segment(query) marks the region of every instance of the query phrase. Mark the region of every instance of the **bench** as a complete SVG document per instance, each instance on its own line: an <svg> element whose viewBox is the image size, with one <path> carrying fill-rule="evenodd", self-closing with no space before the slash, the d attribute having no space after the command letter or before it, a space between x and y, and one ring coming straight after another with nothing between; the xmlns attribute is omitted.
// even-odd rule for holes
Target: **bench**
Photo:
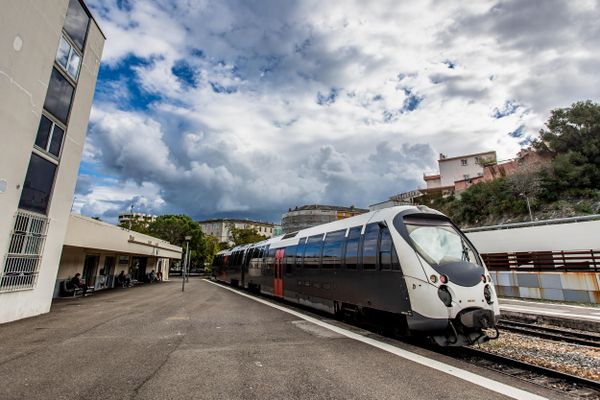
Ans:
<svg viewBox="0 0 600 400"><path fill-rule="evenodd" d="M68 282L69 284L69 280L63 280L61 284L61 296L64 297L74 297L79 296L83 294L83 290L81 288L77 287L70 288Z"/></svg>

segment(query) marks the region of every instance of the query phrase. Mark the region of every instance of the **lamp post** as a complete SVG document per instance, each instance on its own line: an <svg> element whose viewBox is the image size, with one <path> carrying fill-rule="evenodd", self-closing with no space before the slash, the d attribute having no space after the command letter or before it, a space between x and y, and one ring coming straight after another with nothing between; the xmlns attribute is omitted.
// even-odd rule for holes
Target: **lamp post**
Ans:
<svg viewBox="0 0 600 400"><path fill-rule="evenodd" d="M528 210L530 218L530 219L533 223L533 218L532 213L528 196L523 193L520 193L521 196L525 197Z"/></svg>
<svg viewBox="0 0 600 400"><path fill-rule="evenodd" d="M182 292L184 291L185 287L186 274L187 266L189 258L189 241L193 238L190 236L185 236L186 246L186 250L185 257L183 261L182 274Z"/></svg>

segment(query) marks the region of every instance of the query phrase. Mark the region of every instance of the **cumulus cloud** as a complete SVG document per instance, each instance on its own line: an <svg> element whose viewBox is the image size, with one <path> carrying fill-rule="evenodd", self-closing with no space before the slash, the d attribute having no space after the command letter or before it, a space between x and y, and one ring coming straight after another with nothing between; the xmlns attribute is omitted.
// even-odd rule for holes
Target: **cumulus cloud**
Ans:
<svg viewBox="0 0 600 400"><path fill-rule="evenodd" d="M136 201L139 208L156 212L184 212L199 218L209 216L242 216L275 220L289 207L314 202L364 206L424 185L422 174L436 169L436 153L454 155L496 149L501 159L510 157L539 130L551 109L582 99L598 100L598 44L600 8L597 1L550 2L486 1L469 4L462 2L345 2L343 7L335 2L266 0L257 2L184 0L132 2L118 0L88 1L108 37L83 162L102 178L82 169L78 190L82 212L112 215Z"/></svg>

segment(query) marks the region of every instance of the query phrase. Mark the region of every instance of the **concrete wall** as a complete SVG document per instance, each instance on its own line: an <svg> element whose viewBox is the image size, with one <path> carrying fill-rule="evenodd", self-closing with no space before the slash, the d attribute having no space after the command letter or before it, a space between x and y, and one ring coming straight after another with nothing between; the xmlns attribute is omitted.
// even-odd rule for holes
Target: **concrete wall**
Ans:
<svg viewBox="0 0 600 400"><path fill-rule="evenodd" d="M536 251L587 250L600 248L600 221L594 221L525 227L508 229L497 229L471 232L467 231L467 236L474 244L481 253L492 253L526 251Z"/></svg>
<svg viewBox="0 0 600 400"><path fill-rule="evenodd" d="M506 229L498 229L466 233L480 253L512 253L519 252L597 250L600 254L600 221L581 222L534 226ZM581 272L523 271L512 270L491 272L498 294L502 296L590 303L600 303L600 272Z"/></svg>
<svg viewBox="0 0 600 400"><path fill-rule="evenodd" d="M2 126L0 137L3 144L0 154L0 181L6 181L6 190L0 194L0 247L2 263L7 250L13 223L42 112L43 105L67 10L68 0L23 0L3 2L0 17L0 122ZM0 293L0 323L44 313L49 311L77 176L104 40L103 36L95 22L91 19L83 59L60 161L55 178L53 193L48 211L49 227L40 266L37 284L34 289L17 292Z"/></svg>
<svg viewBox="0 0 600 400"><path fill-rule="evenodd" d="M586 272L538 272L530 271L526 272L508 271L492 271L491 273L497 292L500 296L575 302L600 304L600 273Z"/></svg>

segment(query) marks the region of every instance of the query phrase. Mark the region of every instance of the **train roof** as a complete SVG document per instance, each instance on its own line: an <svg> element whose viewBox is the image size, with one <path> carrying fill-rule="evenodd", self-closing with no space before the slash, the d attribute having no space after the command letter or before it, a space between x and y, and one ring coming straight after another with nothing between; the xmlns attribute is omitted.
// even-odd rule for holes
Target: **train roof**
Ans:
<svg viewBox="0 0 600 400"><path fill-rule="evenodd" d="M236 251L245 250L251 247L259 247L267 245L275 246L278 248L297 244L300 238L336 231L358 226L363 226L369 223L378 222L390 219L394 217L400 212L408 210L412 210L440 215L441 213L435 210L422 206L395 206L378 210L331 222L303 229L299 231L285 234L258 242L234 247L217 253L225 255Z"/></svg>

